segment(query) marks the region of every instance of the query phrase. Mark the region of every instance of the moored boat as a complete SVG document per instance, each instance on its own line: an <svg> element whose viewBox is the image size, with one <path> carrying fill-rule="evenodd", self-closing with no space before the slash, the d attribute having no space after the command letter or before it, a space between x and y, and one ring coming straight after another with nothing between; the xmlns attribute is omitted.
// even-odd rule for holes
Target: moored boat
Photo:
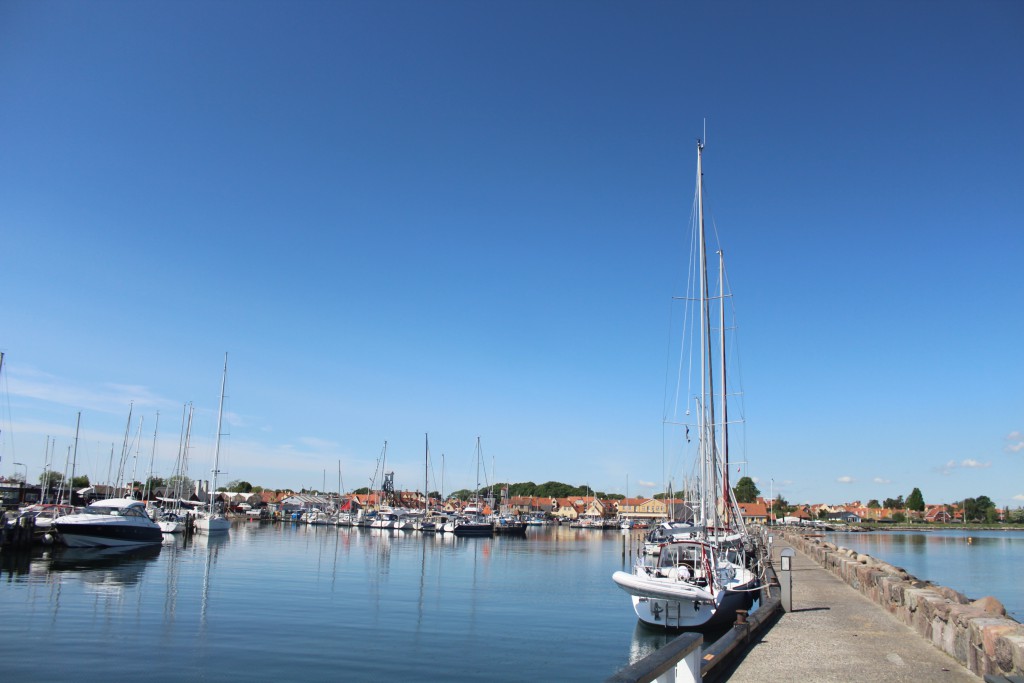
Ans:
<svg viewBox="0 0 1024 683"><path fill-rule="evenodd" d="M159 526L148 517L143 503L129 498L116 498L96 501L85 507L81 512L57 518L53 523L53 527L58 533L61 540L69 547L109 547L154 544L160 544L163 537Z"/></svg>
<svg viewBox="0 0 1024 683"><path fill-rule="evenodd" d="M643 555L630 572L617 571L612 576L614 583L631 596L635 613L642 622L660 627L685 629L732 622L737 610L749 606L760 581L752 569L757 550L752 538L748 536L728 479L729 463L725 336L725 287L724 256L719 249L719 291L713 295L708 285L707 248L704 228L702 142L698 141L696 207L694 270L690 282L694 290L681 299L687 302L699 302L699 309L684 318L701 328L684 332L683 337L699 368L700 387L686 399L686 415L695 414L694 421L672 422L685 427L685 442L689 443L691 426L697 435L695 462L699 470L698 480L699 502L686 524L668 522L651 531L645 544L645 555L654 555L653 562ZM712 299L718 302L718 352L712 333Z"/></svg>

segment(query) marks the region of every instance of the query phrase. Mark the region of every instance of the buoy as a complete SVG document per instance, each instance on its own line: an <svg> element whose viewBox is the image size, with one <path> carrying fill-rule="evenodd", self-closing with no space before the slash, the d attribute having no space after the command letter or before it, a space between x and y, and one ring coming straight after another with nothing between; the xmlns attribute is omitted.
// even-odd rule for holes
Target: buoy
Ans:
<svg viewBox="0 0 1024 683"><path fill-rule="evenodd" d="M967 540L968 544L972 544L972 537L968 537Z"/></svg>
<svg viewBox="0 0 1024 683"><path fill-rule="evenodd" d="M43 535L42 539L43 545L52 545L54 541L53 535L48 533Z"/></svg>

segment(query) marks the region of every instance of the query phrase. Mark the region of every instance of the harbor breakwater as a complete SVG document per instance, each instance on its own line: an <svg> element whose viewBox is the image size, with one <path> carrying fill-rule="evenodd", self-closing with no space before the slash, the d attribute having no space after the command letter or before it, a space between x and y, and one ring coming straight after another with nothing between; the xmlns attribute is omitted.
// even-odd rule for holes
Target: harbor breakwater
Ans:
<svg viewBox="0 0 1024 683"><path fill-rule="evenodd" d="M786 529L783 534L788 542L847 584L889 612L977 675L1024 676L1024 626L1006 615L1002 605L995 597L984 597L973 601L955 590L917 579L905 570L864 554Z"/></svg>

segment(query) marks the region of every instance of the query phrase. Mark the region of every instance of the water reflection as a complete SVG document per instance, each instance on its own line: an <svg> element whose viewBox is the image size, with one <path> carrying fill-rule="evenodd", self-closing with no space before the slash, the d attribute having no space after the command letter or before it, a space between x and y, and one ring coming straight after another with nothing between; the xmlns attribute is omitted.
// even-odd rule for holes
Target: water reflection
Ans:
<svg viewBox="0 0 1024 683"><path fill-rule="evenodd" d="M55 548L50 554L48 565L49 571L55 574L74 574L93 591L108 593L119 593L126 587L140 583L144 569L160 555L161 545L132 548Z"/></svg>

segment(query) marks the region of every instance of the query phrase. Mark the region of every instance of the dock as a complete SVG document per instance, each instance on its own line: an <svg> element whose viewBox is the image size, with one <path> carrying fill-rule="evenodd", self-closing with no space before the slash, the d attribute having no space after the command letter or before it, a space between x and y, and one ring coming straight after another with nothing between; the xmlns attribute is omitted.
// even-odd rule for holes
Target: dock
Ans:
<svg viewBox="0 0 1024 683"><path fill-rule="evenodd" d="M716 673L716 680L727 680L731 683L797 682L844 683L855 680L876 683L915 683L923 681L950 683L979 683L982 679L890 614L830 573L797 548L792 563L792 611L782 612L771 627L758 633L746 651L735 656L724 670ZM779 551L792 546L777 533L773 551L774 565L778 567Z"/></svg>

